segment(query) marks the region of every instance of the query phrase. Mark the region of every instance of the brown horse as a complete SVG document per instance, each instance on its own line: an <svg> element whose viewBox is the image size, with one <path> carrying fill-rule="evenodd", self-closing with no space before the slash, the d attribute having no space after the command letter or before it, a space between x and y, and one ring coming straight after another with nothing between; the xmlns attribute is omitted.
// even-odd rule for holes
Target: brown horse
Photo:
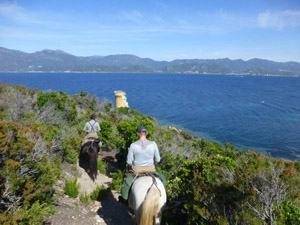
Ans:
<svg viewBox="0 0 300 225"><path fill-rule="evenodd" d="M98 153L100 150L99 144L100 140L101 139L97 138L84 144L81 148L81 154L87 163L86 169L88 174L93 180L94 182L97 177L97 165Z"/></svg>

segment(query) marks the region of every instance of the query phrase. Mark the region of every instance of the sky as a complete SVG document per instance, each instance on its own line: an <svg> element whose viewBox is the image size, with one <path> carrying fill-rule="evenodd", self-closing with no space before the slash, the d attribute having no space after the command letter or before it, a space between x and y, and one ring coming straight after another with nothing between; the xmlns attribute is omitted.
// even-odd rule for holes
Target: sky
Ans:
<svg viewBox="0 0 300 225"><path fill-rule="evenodd" d="M118 54L132 54L140 57L171 61L175 59L211 59L224 58L248 60L254 58L266 59L281 62L293 61L300 62L300 0L164 0L42 0L0 0L0 47L18 50L31 53L45 49L59 49L77 56L87 56L98 55L102 56Z"/></svg>

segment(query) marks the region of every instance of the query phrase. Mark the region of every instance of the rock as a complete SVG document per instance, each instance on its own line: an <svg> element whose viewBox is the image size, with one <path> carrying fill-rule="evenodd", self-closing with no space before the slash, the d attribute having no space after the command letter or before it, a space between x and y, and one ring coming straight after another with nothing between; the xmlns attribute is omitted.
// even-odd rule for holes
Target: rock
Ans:
<svg viewBox="0 0 300 225"><path fill-rule="evenodd" d="M99 223L104 223L105 222L103 218L102 218L97 215L98 216L95 216L96 221Z"/></svg>
<svg viewBox="0 0 300 225"><path fill-rule="evenodd" d="M100 202L96 201L94 203L95 206L100 206L102 204Z"/></svg>
<svg viewBox="0 0 300 225"><path fill-rule="evenodd" d="M91 210L93 212L97 212L98 211L98 207L96 207Z"/></svg>

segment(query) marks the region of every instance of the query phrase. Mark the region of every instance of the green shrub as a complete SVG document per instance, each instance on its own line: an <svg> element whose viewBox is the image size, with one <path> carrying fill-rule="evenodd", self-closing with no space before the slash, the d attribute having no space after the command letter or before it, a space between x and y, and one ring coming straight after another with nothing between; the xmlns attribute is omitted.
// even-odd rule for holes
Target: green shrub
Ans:
<svg viewBox="0 0 300 225"><path fill-rule="evenodd" d="M63 92L59 92L59 95L56 91L52 91L54 92L48 93L40 92L38 93L37 104L41 110L46 104L50 103L54 103L57 107L57 109L64 110L64 101L65 101L67 97L65 96Z"/></svg>
<svg viewBox="0 0 300 225"><path fill-rule="evenodd" d="M87 95L87 92L85 91L80 91L80 96L83 97Z"/></svg>
<svg viewBox="0 0 300 225"><path fill-rule="evenodd" d="M278 220L278 225L293 225L300 224L300 213L298 208L290 202L285 202L281 207L281 216Z"/></svg>
<svg viewBox="0 0 300 225"><path fill-rule="evenodd" d="M55 111L60 111L64 113L68 121L73 122L77 115L76 104L77 103L70 101L68 95L62 91L58 92L54 91L50 93L39 92L37 97L37 101L36 103L40 109L42 109L47 106L53 104L55 105Z"/></svg>
<svg viewBox="0 0 300 225"><path fill-rule="evenodd" d="M44 202L46 202L50 204L53 200L53 197L48 193L51 192L54 184L60 178L61 172L61 163L58 157L57 157L52 161L51 161L47 158L45 158L39 162L36 166L36 171L39 175L35 182L36 182L34 189L35 198L37 198ZM27 187L30 183L28 182Z"/></svg>
<svg viewBox="0 0 300 225"><path fill-rule="evenodd" d="M152 135L155 131L154 125L152 123L148 118L145 118L141 120L135 119L126 119L121 122L117 125L118 130L120 134L123 138L125 142L125 146L121 146L125 149L128 149L131 143L132 143L138 140L138 138L136 134L136 130L138 126L143 125L147 128L148 132L148 134L147 138L151 140L152 136Z"/></svg>
<svg viewBox="0 0 300 225"><path fill-rule="evenodd" d="M97 165L97 167L100 172L100 173L105 174L106 174L107 170L107 163L101 160L98 160Z"/></svg>
<svg viewBox="0 0 300 225"><path fill-rule="evenodd" d="M77 184L77 177L73 178L75 179L69 179L71 180L66 179L65 182L64 193L69 196L73 198L76 198L78 196L79 192L79 184Z"/></svg>
<svg viewBox="0 0 300 225"><path fill-rule="evenodd" d="M112 183L110 187L111 187L111 189L119 191L121 190L121 186L123 181L123 175L122 171L118 170L120 171L114 173L110 173L111 177L113 178Z"/></svg>
<svg viewBox="0 0 300 225"><path fill-rule="evenodd" d="M82 192L84 193L80 193L80 201L85 205L89 205L90 203L90 196L86 193L88 192Z"/></svg>
<svg viewBox="0 0 300 225"><path fill-rule="evenodd" d="M111 135L113 131L113 123L107 120L103 120L102 122L101 120L100 127L101 127L100 138L103 144L104 149L110 150L116 147L117 143L117 141L116 137Z"/></svg>
<svg viewBox="0 0 300 225"><path fill-rule="evenodd" d="M127 115L129 114L130 110L130 108L126 107L120 107L122 108L118 108L117 111L122 114Z"/></svg>
<svg viewBox="0 0 300 225"><path fill-rule="evenodd" d="M40 204L40 203L41 202L37 201L30 206L25 206L21 208L18 212L12 213L13 212L8 213L6 212L0 213L0 224L7 225L11 225L9 224L15 225L19 224L20 225L34 224L35 225L42 225L43 223L43 218L54 214L56 212L55 211L52 205L49 205L45 203Z"/></svg>
<svg viewBox="0 0 300 225"><path fill-rule="evenodd" d="M75 164L77 162L79 154L79 150L81 146L81 142L80 141L79 136L71 135L73 136L68 137L68 138L63 140L62 147L64 151L64 156L67 162L71 164Z"/></svg>
<svg viewBox="0 0 300 225"><path fill-rule="evenodd" d="M46 136L49 141L52 141L54 137L55 137L59 136L61 131L60 130L58 126L57 126L41 125L41 128L43 132L44 136Z"/></svg>
<svg viewBox="0 0 300 225"><path fill-rule="evenodd" d="M31 207L25 207L20 211L20 215L22 215L22 222L19 222L19 224L34 224L36 225L44 223L42 221L44 217L49 216L55 213L55 211L53 207L48 205L45 203L40 204L40 202L38 201L34 202Z"/></svg>
<svg viewBox="0 0 300 225"><path fill-rule="evenodd" d="M65 158L68 163L72 164L76 164L76 163L78 159L79 152L73 149L68 149L70 150L66 150L65 153Z"/></svg>
<svg viewBox="0 0 300 225"><path fill-rule="evenodd" d="M102 185L100 186L97 185L96 189L92 192L91 197L91 199L95 201L99 201L104 200L107 196L107 189L105 189Z"/></svg>
<svg viewBox="0 0 300 225"><path fill-rule="evenodd" d="M111 112L110 111L112 107L112 103L108 103L108 104L104 106L104 110L107 112Z"/></svg>
<svg viewBox="0 0 300 225"><path fill-rule="evenodd" d="M73 122L75 120L78 113L76 107L76 103L71 102L70 105L70 110L67 111L67 120L71 122Z"/></svg>

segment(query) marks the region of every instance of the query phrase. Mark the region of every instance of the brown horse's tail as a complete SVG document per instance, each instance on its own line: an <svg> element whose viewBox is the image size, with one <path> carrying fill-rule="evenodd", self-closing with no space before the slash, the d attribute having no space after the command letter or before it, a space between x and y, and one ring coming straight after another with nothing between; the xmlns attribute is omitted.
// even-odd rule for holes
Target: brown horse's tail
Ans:
<svg viewBox="0 0 300 225"><path fill-rule="evenodd" d="M158 213L159 209L160 192L159 191L156 186L152 186L146 195L145 199L141 207L140 212L140 225L152 225L153 223L153 221Z"/></svg>
<svg viewBox="0 0 300 225"><path fill-rule="evenodd" d="M94 145L89 148L89 162L91 171L90 172L93 179L94 181L97 177L97 164L98 154L97 149Z"/></svg>

